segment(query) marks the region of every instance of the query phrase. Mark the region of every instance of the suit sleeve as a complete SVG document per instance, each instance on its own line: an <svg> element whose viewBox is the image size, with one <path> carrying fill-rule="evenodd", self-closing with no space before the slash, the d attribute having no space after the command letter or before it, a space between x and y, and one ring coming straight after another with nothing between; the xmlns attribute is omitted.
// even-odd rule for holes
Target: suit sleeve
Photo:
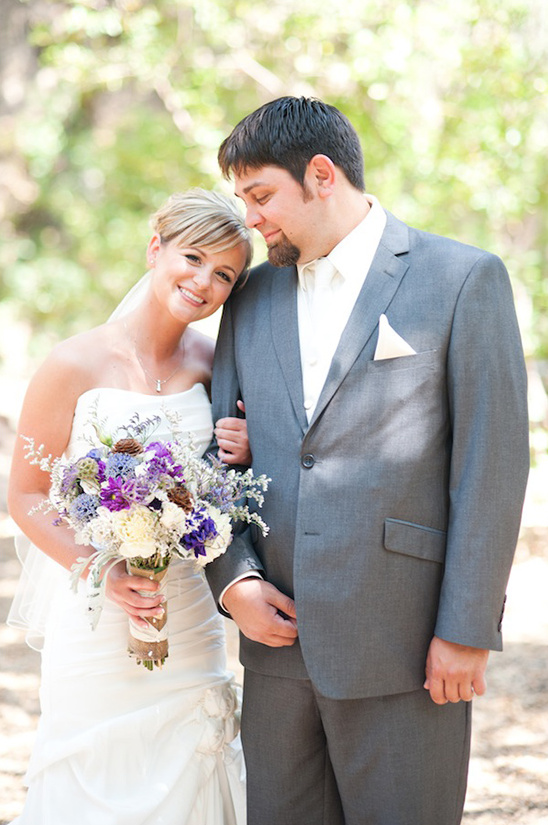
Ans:
<svg viewBox="0 0 548 825"><path fill-rule="evenodd" d="M497 257L486 253L475 264L463 285L455 307L447 364L449 404L452 428L449 517L446 561L435 632L441 639L482 648L502 650L501 628L506 586L517 541L529 464L526 372L510 282L505 267Z"/></svg>
<svg viewBox="0 0 548 825"><path fill-rule="evenodd" d="M213 420L230 416L237 417L239 413L236 403L242 396L237 373L234 349L234 339L230 300L225 306L218 336L213 367L212 390ZM225 553L206 566L205 570L207 579L217 604L222 592L232 581L250 571L262 571L262 566L253 549L251 528L238 523L234 527L234 539Z"/></svg>

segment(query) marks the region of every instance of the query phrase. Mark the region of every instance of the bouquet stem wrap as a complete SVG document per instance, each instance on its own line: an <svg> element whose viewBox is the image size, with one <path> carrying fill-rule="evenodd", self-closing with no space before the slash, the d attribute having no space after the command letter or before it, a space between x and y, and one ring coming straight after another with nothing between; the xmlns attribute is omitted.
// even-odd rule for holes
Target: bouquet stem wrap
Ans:
<svg viewBox="0 0 548 825"><path fill-rule="evenodd" d="M138 663L142 663L147 669L152 670L155 665L161 668L168 655L167 605L167 600L163 603L164 611L162 616L144 619L148 624L148 629L141 628L130 617L129 624L130 633L128 643L128 651L131 656L137 659ZM128 560L127 565L128 574L160 582L159 592L165 593L167 585L167 566L161 570L134 566ZM151 596L151 591L138 591L143 596ZM153 594L157 595L158 590Z"/></svg>

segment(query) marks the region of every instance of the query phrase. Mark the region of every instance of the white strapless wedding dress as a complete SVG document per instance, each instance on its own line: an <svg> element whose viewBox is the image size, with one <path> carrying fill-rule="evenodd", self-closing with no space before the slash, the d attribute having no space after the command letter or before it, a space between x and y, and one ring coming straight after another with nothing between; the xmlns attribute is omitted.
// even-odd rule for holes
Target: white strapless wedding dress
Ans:
<svg viewBox="0 0 548 825"><path fill-rule="evenodd" d="M76 596L69 588L69 574L31 546L29 558L38 557L37 564L53 567L54 590L46 595L49 607L45 621L40 695L42 714L26 780L29 787L24 813L13 824L22 825L245 825L244 764L236 725L235 694L231 674L226 671L224 628L205 579L189 561L173 561L168 570L169 656L162 670L149 671L127 655L128 617L120 608L107 601L96 630L91 631L86 613L84 585ZM83 455L90 449L89 441L83 441L91 407L97 402L99 417L111 432L137 412L142 419L161 412L162 405L179 411L198 448L204 450L211 438L212 424L209 401L204 387L199 383L186 392L160 398L117 389L101 389L85 392L77 402L68 454ZM163 417L164 430L155 432L154 439L170 437ZM42 576L37 589L41 594Z"/></svg>

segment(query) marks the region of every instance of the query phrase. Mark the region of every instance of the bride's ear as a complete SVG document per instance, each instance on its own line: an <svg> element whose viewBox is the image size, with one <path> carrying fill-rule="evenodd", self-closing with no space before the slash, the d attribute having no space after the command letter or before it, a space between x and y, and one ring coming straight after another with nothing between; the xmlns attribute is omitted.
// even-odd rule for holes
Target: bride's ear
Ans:
<svg viewBox="0 0 548 825"><path fill-rule="evenodd" d="M156 260L157 255L160 248L161 242L160 236L156 232L150 240L147 249L147 263L150 268L154 267Z"/></svg>

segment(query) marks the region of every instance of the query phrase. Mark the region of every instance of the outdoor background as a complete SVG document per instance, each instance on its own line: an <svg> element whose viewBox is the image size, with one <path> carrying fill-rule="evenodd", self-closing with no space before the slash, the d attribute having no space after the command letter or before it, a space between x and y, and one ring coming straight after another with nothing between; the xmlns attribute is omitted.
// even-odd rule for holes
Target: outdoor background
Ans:
<svg viewBox="0 0 548 825"><path fill-rule="evenodd" d="M367 189L406 223L489 249L503 257L512 279L529 371L532 469L520 542L510 583L506 627L506 653L491 657L489 694L476 703L476 731L465 822L481 825L548 823L548 406L547 402L548 358L548 3L544 0L327 0L158 0L90 0L82 2L0 0L0 621L4 620L19 570L12 549L13 526L5 510L5 491L14 427L28 376L57 340L102 321L144 269L149 216L171 192L197 185L232 190L218 175L217 146L243 114L282 94L316 95L341 108L357 128L365 155ZM38 657L24 646L21 634L0 625L0 825L19 813L24 796L22 780L37 719ZM265 257L262 242L257 241L256 262Z"/></svg>

